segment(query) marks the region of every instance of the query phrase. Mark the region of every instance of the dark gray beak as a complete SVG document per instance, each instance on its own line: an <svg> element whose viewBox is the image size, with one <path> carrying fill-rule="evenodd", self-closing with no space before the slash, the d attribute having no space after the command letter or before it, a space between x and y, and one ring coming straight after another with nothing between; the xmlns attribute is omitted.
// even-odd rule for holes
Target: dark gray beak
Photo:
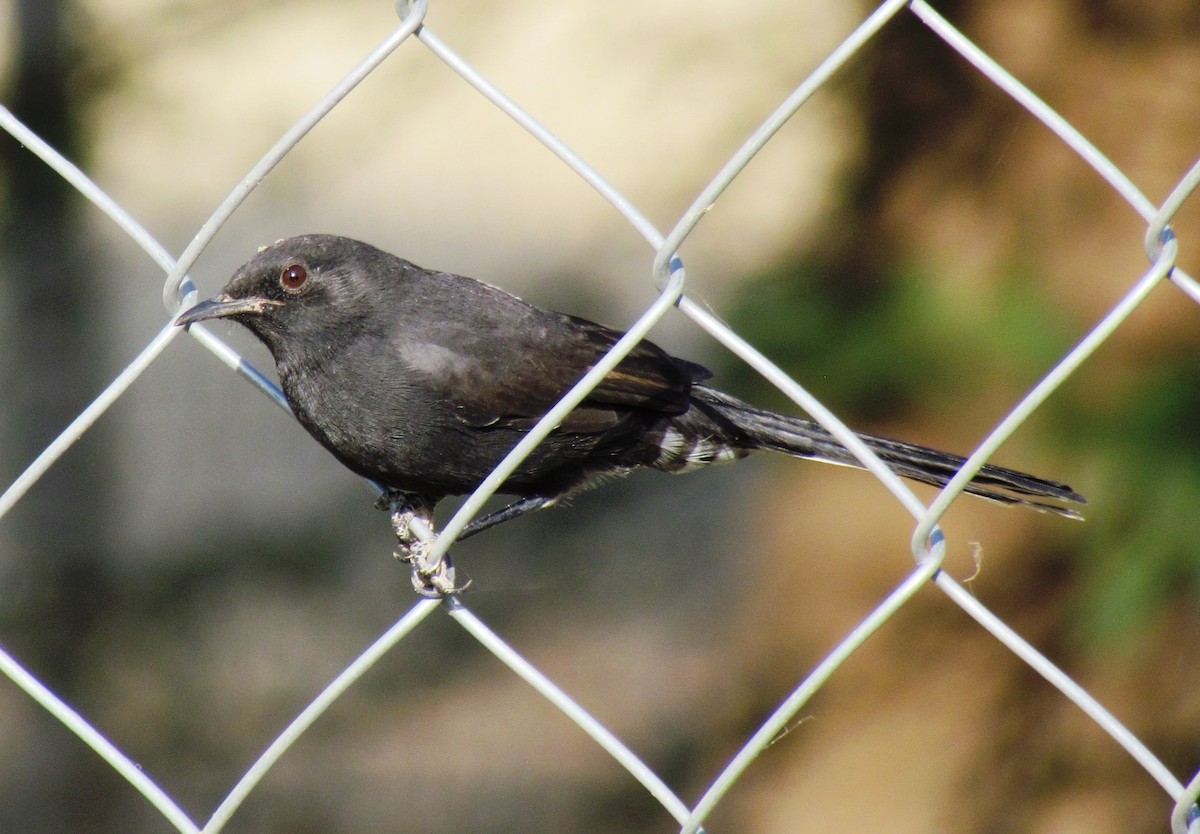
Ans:
<svg viewBox="0 0 1200 834"><path fill-rule="evenodd" d="M186 326L199 321L242 315L261 315L266 308L283 306L282 302L271 299L256 297L237 299L223 293L197 304L179 316L174 323L178 326Z"/></svg>

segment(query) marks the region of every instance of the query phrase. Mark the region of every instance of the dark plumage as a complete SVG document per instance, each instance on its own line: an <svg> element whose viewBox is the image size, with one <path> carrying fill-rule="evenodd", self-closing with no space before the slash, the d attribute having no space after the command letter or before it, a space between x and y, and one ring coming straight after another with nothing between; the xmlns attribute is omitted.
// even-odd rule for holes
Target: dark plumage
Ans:
<svg viewBox="0 0 1200 834"><path fill-rule="evenodd" d="M301 424L348 468L429 508L447 495L469 493L554 403L621 337L622 333L586 320L534 307L496 288L465 277L426 270L364 243L327 234L287 239L264 249L240 268L220 294L179 316L178 325L224 316L245 325L271 350L287 400ZM501 491L524 498L523 509L537 508L601 478L643 467L678 473L743 456L760 449L854 466L860 463L814 421L760 410L703 384L710 372L643 340L508 478ZM1028 506L1071 516L1084 499L1065 485L1000 467L984 466L966 491L1002 503ZM956 455L862 434L860 438L901 476L941 487L964 462Z"/></svg>

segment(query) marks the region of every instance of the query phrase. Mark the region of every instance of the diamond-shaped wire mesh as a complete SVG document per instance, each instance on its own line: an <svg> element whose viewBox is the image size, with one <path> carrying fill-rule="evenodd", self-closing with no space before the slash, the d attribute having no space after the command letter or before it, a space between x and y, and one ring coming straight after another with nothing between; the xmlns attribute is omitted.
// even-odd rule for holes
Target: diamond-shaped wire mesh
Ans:
<svg viewBox="0 0 1200 834"><path fill-rule="evenodd" d="M220 93L138 125L119 120L122 161L104 156L77 167L5 107L0 126L93 204L90 232L106 242L120 352L135 356L0 495L0 518L9 517L4 575L16 578L36 536L94 546L104 577L56 608L27 602L60 592L17 581L3 621L5 780L28 774L0 803L4 830L564 830L796 830L802 828L937 830L1199 830L1195 685L1197 556L1189 540L1188 410L1195 381L1143 356L1196 350L1187 328L1200 288L1179 264L1175 221L1200 175L1121 152L1125 170L928 3L887 2L833 36L847 11L814 3L737 8L498 4L480 25L470 5L417 0L389 33L377 4L315 6L299 31L282 5L247 10L283 84L246 71L242 44L187 5L173 42L103 106L122 113L122 96L169 97L181 65L205 64L188 82ZM674 479L650 493L618 489L532 522L508 553L505 527L462 548L471 591L452 600L407 602L405 572L385 559L388 526L344 474L306 475L333 466L284 416L196 394L234 388L208 372L224 365L282 405L275 387L231 346L241 335L193 325L194 351L172 318L208 289L273 232L344 231L342 214L358 219L360 237L421 248L457 263L427 263L497 281L527 264L489 260L512 245L505 224L555 230L543 267L616 317L626 316L630 336L586 376L441 527L443 550L526 453L652 327L725 365L724 378L750 368L851 447L885 490L862 474L806 473L798 486L782 480L783 464ZM923 500L881 464L802 382L824 390L827 374L938 419L975 451L947 489ZM203 410L205 444L130 430L112 443L169 460L167 481L110 475L91 489L129 493L156 521L204 506L189 522L153 524L49 502L47 481L146 388L138 414ZM1052 476L1071 460L1092 502L1085 525L959 500L962 486L1016 434L1040 422L1062 426L1056 458L1025 467ZM1200 103L1160 96L1161 112L1125 112L1107 103L1104 71L1066 19L1000 5L967 16L996 53L1024 67L1061 42L1062 76L1095 84L1095 108L1074 111L1105 138ZM203 189L246 168L221 148L223 131L266 129L246 116L264 101L290 117L260 144L275 143L200 225L177 258L137 219L166 209L124 202L121 175ZM866 160L886 171L889 154L913 163L873 230L921 227L909 252L836 218L864 217L835 186ZM136 611L127 619L88 612L73 665L61 665L30 611L71 620L78 598L97 608ZM1169 49L1146 46L1147 34L1104 28L1099 11L1088 35L1141 42L1141 84L1158 84L1174 70ZM959 284L917 279L885 293L860 265L918 273L961 249ZM586 185L595 239L541 204ZM1151 431L1170 467L1136 445L1093 448L1103 422L1124 438ZM1108 568L1091 581L1063 555L1088 537ZM165 274L165 314L143 306L153 292L130 240ZM645 96L647 124L607 122L615 96ZM798 371L785 371L754 346L808 343ZM322 99L344 50L364 52L364 33L384 38ZM397 165L385 171L354 164L363 144L384 139ZM433 192L464 214L448 232L420 211ZM810 281L820 251L854 255L832 282ZM135 43L155 29L110 9L94 13ZM608 596L602 605L565 587L564 565ZM1125 172L1149 170L1167 198L1155 205ZM463 154L452 169L423 170L443 140ZM255 456L297 458L289 474L256 474ZM165 157L175 135L179 171L120 166ZM688 109L671 97L682 84L720 106ZM1128 413L1088 399L1106 393L1146 401ZM926 90L914 66L935 67L955 82ZM887 143L943 137L963 145L932 150ZM637 275L621 289L594 283L635 263ZM12 378L34 388L56 385L36 367ZM355 536L324 533L326 519L347 515ZM808 266L768 269L799 245ZM405 119L449 130L433 137L404 132ZM721 276L747 258L760 281ZM883 183L862 181L855 199L868 206ZM795 207L803 188L836 208ZM579 538L583 561L566 561L565 537ZM1102 488L1111 465L1124 474L1110 498ZM1111 222L1114 196L1138 223ZM1001 198L1029 213L998 218ZM851 396L838 413L873 412ZM658 72L670 89L635 86ZM825 157L810 171L798 154Z"/></svg>

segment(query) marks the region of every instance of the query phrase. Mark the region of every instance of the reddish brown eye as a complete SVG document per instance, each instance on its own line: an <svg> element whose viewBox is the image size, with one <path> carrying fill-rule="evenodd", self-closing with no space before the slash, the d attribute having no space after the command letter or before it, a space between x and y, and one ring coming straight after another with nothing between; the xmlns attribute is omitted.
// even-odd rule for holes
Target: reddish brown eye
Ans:
<svg viewBox="0 0 1200 834"><path fill-rule="evenodd" d="M307 272L304 267L298 264L292 264L283 270L280 276L280 284L287 290L295 291L301 288L307 282L308 276Z"/></svg>

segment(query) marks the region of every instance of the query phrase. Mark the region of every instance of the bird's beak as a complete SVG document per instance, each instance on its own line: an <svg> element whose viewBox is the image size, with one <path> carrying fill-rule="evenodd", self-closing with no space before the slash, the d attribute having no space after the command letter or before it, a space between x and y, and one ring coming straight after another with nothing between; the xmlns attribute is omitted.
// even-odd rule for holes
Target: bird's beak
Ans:
<svg viewBox="0 0 1200 834"><path fill-rule="evenodd" d="M223 293L197 304L179 316L174 323L178 326L186 326L199 321L241 315L261 315L266 308L283 306L282 302L261 297L235 298Z"/></svg>

